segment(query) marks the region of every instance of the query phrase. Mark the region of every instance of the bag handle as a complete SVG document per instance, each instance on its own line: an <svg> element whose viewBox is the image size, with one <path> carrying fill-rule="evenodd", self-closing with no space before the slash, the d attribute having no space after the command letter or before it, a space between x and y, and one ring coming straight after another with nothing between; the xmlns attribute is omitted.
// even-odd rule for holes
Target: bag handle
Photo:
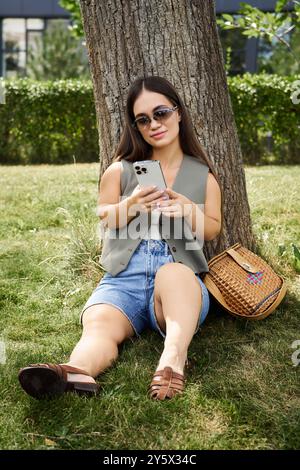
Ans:
<svg viewBox="0 0 300 470"><path fill-rule="evenodd" d="M256 273L257 272L261 270L255 266L252 264L247 260L245 259L238 253L233 249L231 249L231 248L225 251L240 265L243 269L252 273Z"/></svg>
<svg viewBox="0 0 300 470"><path fill-rule="evenodd" d="M282 278L279 276L282 281L282 285L277 297L275 301L258 317L258 319L262 319L269 315L269 312L275 310L280 303L283 299L286 293L287 289L286 283L284 282L283 278Z"/></svg>

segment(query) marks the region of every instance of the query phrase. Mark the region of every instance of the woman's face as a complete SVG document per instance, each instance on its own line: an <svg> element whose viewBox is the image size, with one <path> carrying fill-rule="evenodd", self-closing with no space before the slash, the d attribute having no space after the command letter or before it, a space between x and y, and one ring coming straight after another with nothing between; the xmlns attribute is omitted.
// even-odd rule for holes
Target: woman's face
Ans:
<svg viewBox="0 0 300 470"><path fill-rule="evenodd" d="M166 146L178 138L179 132L179 122L181 118L177 108L165 121L161 122L152 119L151 123L144 129L138 129L145 141L155 148L161 148ZM173 104L169 100L169 99L162 94L145 90L144 89L140 96L136 100L133 107L133 112L136 119L139 114L146 115L151 118L156 107L166 107L173 108ZM153 135L159 132L164 132L160 138L154 138Z"/></svg>

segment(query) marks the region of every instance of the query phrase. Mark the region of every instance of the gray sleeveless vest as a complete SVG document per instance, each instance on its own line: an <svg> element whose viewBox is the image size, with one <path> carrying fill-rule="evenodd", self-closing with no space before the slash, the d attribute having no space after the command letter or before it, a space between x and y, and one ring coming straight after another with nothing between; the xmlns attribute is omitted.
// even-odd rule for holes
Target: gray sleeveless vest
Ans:
<svg viewBox="0 0 300 470"><path fill-rule="evenodd" d="M100 263L104 270L113 276L126 269L131 257L149 228L151 223L151 213L138 212L136 216L128 224L121 228L113 229L106 228L104 235L102 231L103 242ZM161 237L167 242L173 256L174 261L187 265L196 273L209 272L208 265L202 250L203 242L194 237L188 223L183 217L169 217L161 214L159 225ZM209 170L208 166L195 157L185 154L172 188L176 192L181 193L195 203L204 205L199 208L204 210L207 178ZM121 199L127 198L138 184L132 163L122 158L123 171L121 173Z"/></svg>

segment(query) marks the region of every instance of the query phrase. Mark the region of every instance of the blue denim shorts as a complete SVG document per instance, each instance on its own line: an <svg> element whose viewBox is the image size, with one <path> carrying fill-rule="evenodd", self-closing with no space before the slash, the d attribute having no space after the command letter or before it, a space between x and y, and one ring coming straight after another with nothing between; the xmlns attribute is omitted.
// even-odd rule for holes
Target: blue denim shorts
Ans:
<svg viewBox="0 0 300 470"><path fill-rule="evenodd" d="M173 256L165 240L143 239L133 254L126 268L115 276L106 272L88 299L81 312L80 317L80 323L82 323L82 316L85 310L90 306L103 303L113 305L123 312L131 324L137 336L139 336L143 330L149 328L158 332L165 338L165 333L160 329L155 315L154 306L154 281L157 270L164 264L174 262ZM208 314L210 303L208 290L198 274L195 273L199 281L202 292L202 303L197 326L195 335Z"/></svg>

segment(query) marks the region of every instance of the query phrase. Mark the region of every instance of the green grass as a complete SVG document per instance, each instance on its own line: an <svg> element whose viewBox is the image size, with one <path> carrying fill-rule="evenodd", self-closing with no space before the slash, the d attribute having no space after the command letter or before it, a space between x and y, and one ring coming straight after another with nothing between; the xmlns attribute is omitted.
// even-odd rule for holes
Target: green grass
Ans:
<svg viewBox="0 0 300 470"><path fill-rule="evenodd" d="M187 384L184 395L170 401L156 402L147 398L147 390L163 346L162 338L155 332L145 331L141 338L127 341L121 346L119 358L115 365L97 379L102 389L99 397L89 398L68 394L53 400L36 401L25 394L19 385L17 375L19 368L34 362L65 362L82 333L78 320L81 309L102 275L97 263L96 208L98 164L78 164L61 166L1 167L1 227L0 340L5 343L7 361L0 365L0 448L5 449L294 449L300 448L299 366L294 368L291 358L293 341L300 339L299 322L300 279L292 244L300 248L300 166L282 167L269 166L245 168L254 229L262 254L287 281L288 293L279 308L267 319L257 322L246 322L212 310L198 335L193 339L189 351L190 366L187 372Z"/></svg>

